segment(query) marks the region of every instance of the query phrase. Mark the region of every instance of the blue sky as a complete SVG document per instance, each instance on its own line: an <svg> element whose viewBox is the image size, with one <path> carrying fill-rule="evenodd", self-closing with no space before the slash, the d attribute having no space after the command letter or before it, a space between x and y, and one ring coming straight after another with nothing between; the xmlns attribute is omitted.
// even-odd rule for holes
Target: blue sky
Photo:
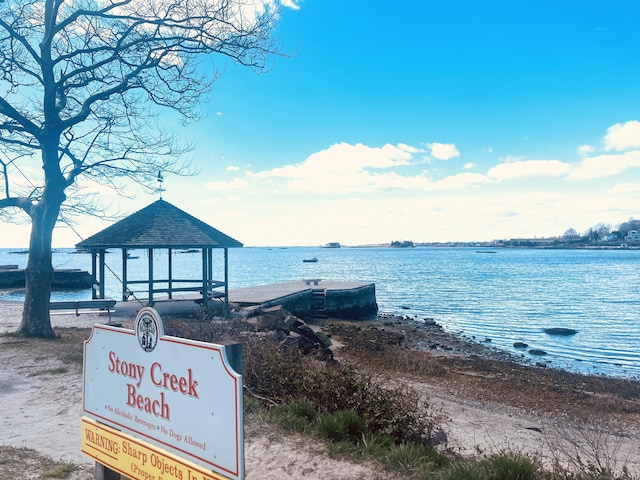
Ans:
<svg viewBox="0 0 640 480"><path fill-rule="evenodd" d="M333 240L349 246L411 239L415 242L483 240L560 235L570 226L581 232L600 222L616 225L640 214L640 38L637 32L640 4L637 0L525 1L442 0L371 1L303 0L284 8L276 33L285 55L272 58L269 70L261 74L214 59L215 66L225 68L208 103L201 107L207 118L180 131L181 135L198 146L189 155L201 172L192 178L165 177L163 198L248 245L320 245ZM140 192L134 202L118 201L122 209L133 211L158 198ZM89 218L76 228L84 238L107 226ZM55 244L69 246L80 240L66 228L56 233Z"/></svg>

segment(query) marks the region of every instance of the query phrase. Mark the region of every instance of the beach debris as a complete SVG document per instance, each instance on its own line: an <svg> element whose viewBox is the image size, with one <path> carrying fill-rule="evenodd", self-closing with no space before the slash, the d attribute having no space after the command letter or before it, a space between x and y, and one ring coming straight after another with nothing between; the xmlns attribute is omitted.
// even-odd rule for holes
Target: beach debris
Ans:
<svg viewBox="0 0 640 480"><path fill-rule="evenodd" d="M534 431L539 433L543 433L543 430L541 428L537 427L525 427L526 430Z"/></svg>
<svg viewBox="0 0 640 480"><path fill-rule="evenodd" d="M247 319L247 322L254 325L257 331L268 331L279 332L281 335L281 346L288 348L294 347L306 354L318 353L325 358L331 359L333 355L330 349L332 342L330 338L319 331L315 331L301 319L286 310L281 305L270 307L263 307L255 311L256 315Z"/></svg>
<svg viewBox="0 0 640 480"><path fill-rule="evenodd" d="M445 432L440 429L435 429L427 441L427 444L433 446L442 445L446 446L448 442L448 438Z"/></svg>

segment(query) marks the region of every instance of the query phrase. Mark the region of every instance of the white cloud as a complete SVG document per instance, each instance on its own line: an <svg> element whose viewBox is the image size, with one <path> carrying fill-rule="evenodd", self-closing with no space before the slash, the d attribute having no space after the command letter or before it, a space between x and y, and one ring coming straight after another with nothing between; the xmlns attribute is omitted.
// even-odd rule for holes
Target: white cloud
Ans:
<svg viewBox="0 0 640 480"><path fill-rule="evenodd" d="M614 150L618 151L625 150L632 148L640 148L640 122L635 120L622 123L618 123L608 128L604 139L605 149L608 151Z"/></svg>
<svg viewBox="0 0 640 480"><path fill-rule="evenodd" d="M379 147L369 147L362 144L351 145L346 143L340 143L333 145L326 149L311 155L302 163L280 167L252 174L251 175L260 178L278 177L287 178L304 178L311 174L332 174L341 175L355 173L367 168L388 168L408 165L416 149L403 145L394 146L389 144Z"/></svg>
<svg viewBox="0 0 640 480"><path fill-rule="evenodd" d="M338 193L371 192L382 189L397 188L422 188L429 180L422 174L413 177L399 175L396 171L383 173L377 171L407 166L411 165L412 155L421 150L402 144L395 146L388 144L381 147L369 147L362 144L351 145L346 143L339 143L311 155L302 163L280 167L255 173L249 172L249 177L267 179L275 178L290 179L286 187L298 191L307 191L319 193Z"/></svg>
<svg viewBox="0 0 640 480"><path fill-rule="evenodd" d="M462 168L466 170L474 168L476 165L472 162L467 162Z"/></svg>
<svg viewBox="0 0 640 480"><path fill-rule="evenodd" d="M466 172L468 173L462 173L450 176L432 183L429 188L431 190L458 190L467 188L474 186L486 184L491 182L490 179L483 175L476 173Z"/></svg>
<svg viewBox="0 0 640 480"><path fill-rule="evenodd" d="M231 165L226 168L227 171L239 171L240 169L239 167L234 165Z"/></svg>
<svg viewBox="0 0 640 480"><path fill-rule="evenodd" d="M570 173L569 178L575 180L585 180L615 175L619 174L632 167L640 167L640 150L626 152L621 154L605 154L592 157L584 158L579 165Z"/></svg>
<svg viewBox="0 0 640 480"><path fill-rule="evenodd" d="M460 154L455 145L456 144L446 144L436 142L432 143L428 143L427 146L431 151L431 156L437 159L442 160L449 160L453 158L458 157Z"/></svg>
<svg viewBox="0 0 640 480"><path fill-rule="evenodd" d="M636 193L640 194L640 183L621 183L616 185L615 185L606 192L608 193L615 194L619 194Z"/></svg>
<svg viewBox="0 0 640 480"><path fill-rule="evenodd" d="M206 188L211 190L218 191L227 191L239 189L243 189L247 188L249 184L246 180L236 178L230 181L215 181L206 183Z"/></svg>
<svg viewBox="0 0 640 480"><path fill-rule="evenodd" d="M535 177L554 177L561 176L568 173L571 169L570 164L562 162L558 160L529 160L523 161L519 160L504 163L494 166L488 170L487 175L492 178L499 180L514 180Z"/></svg>
<svg viewBox="0 0 640 480"><path fill-rule="evenodd" d="M309 177L301 179L295 179L288 182L287 188L294 191L309 192L326 195L335 194L373 193L387 190L400 189L424 189L429 185L429 181L427 177L423 175L412 176L403 176L393 172L381 173L360 172L360 173L349 176L330 177L332 179L320 180L317 178Z"/></svg>
<svg viewBox="0 0 640 480"><path fill-rule="evenodd" d="M300 6L298 4L299 2L294 1L296 0L280 0L280 2L282 6L296 10L299 10Z"/></svg>
<svg viewBox="0 0 640 480"><path fill-rule="evenodd" d="M585 156L595 151L594 147L593 147L589 145L582 145L577 148L577 150L580 155Z"/></svg>
<svg viewBox="0 0 640 480"><path fill-rule="evenodd" d="M403 143L400 143L396 146L404 151L409 152L413 154L418 153L422 153L425 151Z"/></svg>

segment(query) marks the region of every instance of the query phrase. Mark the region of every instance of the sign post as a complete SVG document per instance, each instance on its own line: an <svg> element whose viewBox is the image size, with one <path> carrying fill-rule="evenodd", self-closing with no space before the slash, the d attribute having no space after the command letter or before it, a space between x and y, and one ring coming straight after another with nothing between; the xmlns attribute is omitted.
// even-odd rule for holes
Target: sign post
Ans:
<svg viewBox="0 0 640 480"><path fill-rule="evenodd" d="M241 365L239 345L225 346L165 336L161 318L153 308L143 308L136 317L134 330L96 324L84 346L84 361L82 451L100 463L132 479L177 478L185 480L244 479L244 448Z"/></svg>

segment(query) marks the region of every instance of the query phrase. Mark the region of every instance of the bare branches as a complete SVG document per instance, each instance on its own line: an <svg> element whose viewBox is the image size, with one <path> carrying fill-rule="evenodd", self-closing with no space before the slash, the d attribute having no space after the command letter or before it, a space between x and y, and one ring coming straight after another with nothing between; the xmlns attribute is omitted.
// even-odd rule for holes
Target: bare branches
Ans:
<svg viewBox="0 0 640 480"><path fill-rule="evenodd" d="M184 121L197 119L199 106L218 76L217 72L203 69L199 61L204 55L217 54L257 70L265 68L267 56L275 52L274 42L270 35L279 14L269 0L75 0L15 0L0 3L0 147L9 158L24 161L26 152L38 152L49 182L34 186L35 197L30 194L9 201L8 187L4 206L25 205L40 197L45 188L70 188L83 177L123 192L120 180L143 184L159 170L181 174L193 174L186 163L176 161L190 146L180 146L172 133L156 126L160 109L170 109Z"/></svg>
<svg viewBox="0 0 640 480"><path fill-rule="evenodd" d="M4 116L9 120L0 125L0 130L5 130L11 134L15 131L23 131L37 137L40 131L38 127L24 115L7 102L4 98L0 97L0 116Z"/></svg>
<svg viewBox="0 0 640 480"><path fill-rule="evenodd" d="M29 198L19 197L10 197L8 198L0 199L0 209L11 207L19 208L20 209L29 215L31 214L31 210L33 206L32 202Z"/></svg>

